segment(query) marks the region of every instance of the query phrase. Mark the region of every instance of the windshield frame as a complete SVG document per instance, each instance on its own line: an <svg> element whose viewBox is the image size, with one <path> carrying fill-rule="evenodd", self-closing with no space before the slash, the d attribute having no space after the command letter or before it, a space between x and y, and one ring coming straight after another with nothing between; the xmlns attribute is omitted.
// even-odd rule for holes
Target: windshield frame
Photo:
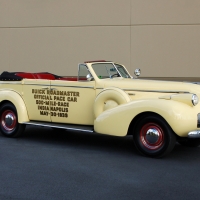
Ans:
<svg viewBox="0 0 200 200"><path fill-rule="evenodd" d="M111 78L109 79L118 78L132 78L132 77L124 66L120 64L111 62L99 62L95 63L91 63L91 67L95 74L98 79L104 79ZM95 70L94 65L103 65L106 64L112 65L115 70L114 71L118 72L115 74L119 75L117 77L113 76L114 74L111 75L110 70L109 72L108 66L105 66L107 73L106 73L108 76L104 78L102 78L102 76L97 73L97 70ZM118 68L118 66L122 68L124 72L124 77L123 75Z"/></svg>

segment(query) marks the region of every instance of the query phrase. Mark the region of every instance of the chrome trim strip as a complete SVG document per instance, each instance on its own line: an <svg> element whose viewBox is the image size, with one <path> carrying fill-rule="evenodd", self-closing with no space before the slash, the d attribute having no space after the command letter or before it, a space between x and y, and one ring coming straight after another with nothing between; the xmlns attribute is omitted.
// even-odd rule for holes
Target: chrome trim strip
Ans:
<svg viewBox="0 0 200 200"><path fill-rule="evenodd" d="M103 88L95 88L98 89L105 89Z"/></svg>
<svg viewBox="0 0 200 200"><path fill-rule="evenodd" d="M50 87L50 84L46 85L48 84L30 84L26 83L22 85L29 85L42 86L46 86Z"/></svg>
<svg viewBox="0 0 200 200"><path fill-rule="evenodd" d="M55 85L51 85L49 86L60 87L66 87L79 88L87 88L94 89L94 86L76 86L62 85L57 85L53 84Z"/></svg>
<svg viewBox="0 0 200 200"><path fill-rule="evenodd" d="M131 91L146 92L151 92L166 93L191 93L187 91L176 91L170 90L172 91L168 90L145 90L131 89L122 89L125 91Z"/></svg>
<svg viewBox="0 0 200 200"><path fill-rule="evenodd" d="M54 85L56 84L52 85L48 84L49 85L45 84L32 84L26 83L23 85L29 85L42 86L47 86L51 87L49 86L58 87L66 87L79 88L89 88L94 89L94 86L73 86L59 85Z"/></svg>
<svg viewBox="0 0 200 200"><path fill-rule="evenodd" d="M94 132L93 127L94 126L85 126L85 130L84 127L83 129L84 125L74 125L68 124L70 125L64 124L59 124L48 122L50 123L46 122L48 123L35 122L37 121L31 122L31 121L29 122L25 122L21 124L25 124L28 125L41 126L46 127L59 128L69 130L80 131L85 132L89 132L93 133Z"/></svg>
<svg viewBox="0 0 200 200"><path fill-rule="evenodd" d="M18 82L20 81L16 82L9 82L3 81L1 82L0 80L0 84L9 84L22 85L22 82Z"/></svg>

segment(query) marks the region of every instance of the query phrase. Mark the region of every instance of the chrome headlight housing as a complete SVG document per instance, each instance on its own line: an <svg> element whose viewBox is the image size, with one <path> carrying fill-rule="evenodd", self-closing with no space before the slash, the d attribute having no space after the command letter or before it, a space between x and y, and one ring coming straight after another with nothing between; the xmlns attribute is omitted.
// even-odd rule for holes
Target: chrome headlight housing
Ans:
<svg viewBox="0 0 200 200"><path fill-rule="evenodd" d="M195 93L194 95L193 93L192 98L191 100L193 105L196 106L198 104L199 100L197 95Z"/></svg>

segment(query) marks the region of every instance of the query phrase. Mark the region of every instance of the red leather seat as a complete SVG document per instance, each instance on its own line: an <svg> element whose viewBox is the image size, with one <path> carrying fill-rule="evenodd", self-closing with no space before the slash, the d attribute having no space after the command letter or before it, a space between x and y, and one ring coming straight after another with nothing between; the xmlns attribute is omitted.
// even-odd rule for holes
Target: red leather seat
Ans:
<svg viewBox="0 0 200 200"><path fill-rule="evenodd" d="M35 77L36 75L37 79L44 79L51 80L55 80L55 76L51 75L53 74L43 73L34 73L34 75Z"/></svg>
<svg viewBox="0 0 200 200"><path fill-rule="evenodd" d="M15 74L16 75L23 78L31 79L35 79L36 78L33 73L20 72Z"/></svg>

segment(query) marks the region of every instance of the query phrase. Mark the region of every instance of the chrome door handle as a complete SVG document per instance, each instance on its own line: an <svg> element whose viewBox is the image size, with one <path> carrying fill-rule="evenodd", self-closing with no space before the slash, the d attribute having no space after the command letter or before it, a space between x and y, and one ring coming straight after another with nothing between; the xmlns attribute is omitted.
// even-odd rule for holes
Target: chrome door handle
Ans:
<svg viewBox="0 0 200 200"><path fill-rule="evenodd" d="M50 88L50 90L57 90L57 88Z"/></svg>
<svg viewBox="0 0 200 200"><path fill-rule="evenodd" d="M46 87L41 88L47 90L50 88Z"/></svg>

